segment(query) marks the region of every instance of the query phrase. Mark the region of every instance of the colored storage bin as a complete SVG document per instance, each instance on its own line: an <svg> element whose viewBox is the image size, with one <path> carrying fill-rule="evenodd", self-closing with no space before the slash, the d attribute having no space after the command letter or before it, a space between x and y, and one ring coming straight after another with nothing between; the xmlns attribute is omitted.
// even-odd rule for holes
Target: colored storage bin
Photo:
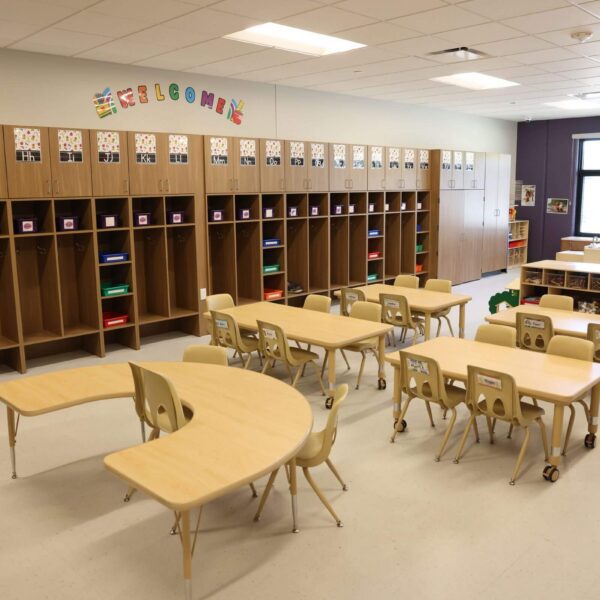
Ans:
<svg viewBox="0 0 600 600"><path fill-rule="evenodd" d="M251 212L249 208L241 208L239 209L238 210L238 220L249 220L251 217Z"/></svg>
<svg viewBox="0 0 600 600"><path fill-rule="evenodd" d="M354 204L349 204L348 209L348 213L351 214L355 214L356 210L356 205Z"/></svg>
<svg viewBox="0 0 600 600"><path fill-rule="evenodd" d="M225 220L224 215L224 211L222 210L210 210L209 213L209 218L211 222L218 222L223 221Z"/></svg>
<svg viewBox="0 0 600 600"><path fill-rule="evenodd" d="M381 231L378 229L371 229L369 230L368 231L368 237L376 237L381 235Z"/></svg>
<svg viewBox="0 0 600 600"><path fill-rule="evenodd" d="M119 219L118 215L112 214L102 214L97 216L98 228L105 229L115 228L119 227Z"/></svg>
<svg viewBox="0 0 600 600"><path fill-rule="evenodd" d="M38 221L37 217L16 217L14 220L14 225L15 233L21 234L34 233L38 232Z"/></svg>
<svg viewBox="0 0 600 600"><path fill-rule="evenodd" d="M185 221L185 215L184 211L167 211L167 220L168 224L183 224Z"/></svg>
<svg viewBox="0 0 600 600"><path fill-rule="evenodd" d="M129 320L129 316L127 314L123 314L111 311L103 311L102 316L103 323L103 327L106 328L114 327L122 325L127 324Z"/></svg>
<svg viewBox="0 0 600 600"><path fill-rule="evenodd" d="M263 273L267 274L270 273L276 273L280 271L280 265L278 264L272 264L270 265L263 265Z"/></svg>
<svg viewBox="0 0 600 600"><path fill-rule="evenodd" d="M415 272L418 273L419 273L423 271L423 265L421 264L417 264L415 267Z"/></svg>
<svg viewBox="0 0 600 600"><path fill-rule="evenodd" d="M368 206L368 212L371 213L375 212L375 204L373 203L369 203Z"/></svg>
<svg viewBox="0 0 600 600"><path fill-rule="evenodd" d="M422 252L424 247L423 244L417 244L416 247L416 252Z"/></svg>
<svg viewBox="0 0 600 600"><path fill-rule="evenodd" d="M275 216L275 209L271 207L264 207L263 210L263 218L266 219L274 218Z"/></svg>
<svg viewBox="0 0 600 600"><path fill-rule="evenodd" d="M105 283L101 283L101 293L102 297L107 297L126 294L129 293L129 284L121 284Z"/></svg>
<svg viewBox="0 0 600 600"><path fill-rule="evenodd" d="M101 263L105 264L109 263L124 262L129 260L129 256L127 252L118 252L114 253L106 252L100 252L99 257Z"/></svg>
<svg viewBox="0 0 600 600"><path fill-rule="evenodd" d="M134 218L134 226L138 227L152 225L152 217L151 213L143 212L135 212L133 216Z"/></svg>
<svg viewBox="0 0 600 600"><path fill-rule="evenodd" d="M378 274L376 273L369 273L367 277L367 281L376 281L378 278Z"/></svg>
<svg viewBox="0 0 600 600"><path fill-rule="evenodd" d="M373 252L368 252L368 259L374 259L379 258L382 256L382 252L378 251L371 251Z"/></svg>
<svg viewBox="0 0 600 600"><path fill-rule="evenodd" d="M335 215L342 215L343 213L343 205L339 204L337 204L332 206L332 214Z"/></svg>
<svg viewBox="0 0 600 600"><path fill-rule="evenodd" d="M263 247L267 248L268 247L278 246L281 245L281 240L278 238L266 238L264 239L263 240Z"/></svg>
<svg viewBox="0 0 600 600"><path fill-rule="evenodd" d="M78 225L79 225L77 216L65 216L60 215L56 217L57 231L73 231L78 230Z"/></svg>
<svg viewBox="0 0 600 600"><path fill-rule="evenodd" d="M288 217L297 217L299 216L299 212L298 207L290 207L292 206L288 207Z"/></svg>
<svg viewBox="0 0 600 600"><path fill-rule="evenodd" d="M268 300L266 301L272 300L281 299L283 295L283 290L268 288L264 288L264 300Z"/></svg>
<svg viewBox="0 0 600 600"><path fill-rule="evenodd" d="M319 216L319 206L315 206L310 206L310 216Z"/></svg>
<svg viewBox="0 0 600 600"><path fill-rule="evenodd" d="M416 226L416 230L417 232L421 232L423 230L423 226L421 224L417 224Z"/></svg>

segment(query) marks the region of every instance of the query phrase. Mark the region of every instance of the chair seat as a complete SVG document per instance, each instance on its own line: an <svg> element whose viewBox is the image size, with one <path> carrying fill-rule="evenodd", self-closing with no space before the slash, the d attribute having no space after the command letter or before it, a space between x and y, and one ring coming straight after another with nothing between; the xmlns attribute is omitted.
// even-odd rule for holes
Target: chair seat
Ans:
<svg viewBox="0 0 600 600"><path fill-rule="evenodd" d="M324 441L325 430L317 432L312 432L307 439L304 445L298 453L296 457L297 462L297 466L301 467L306 465L302 465L303 461L309 461L315 457L322 450Z"/></svg>
<svg viewBox="0 0 600 600"><path fill-rule="evenodd" d="M258 350L259 346L259 340L255 337L241 332L241 341L247 352L253 352Z"/></svg>
<svg viewBox="0 0 600 600"><path fill-rule="evenodd" d="M448 408L453 408L462 402L465 402L466 398L466 391L464 388L460 388L450 384L445 383L445 389L448 401Z"/></svg>
<svg viewBox="0 0 600 600"><path fill-rule="evenodd" d="M534 421L536 419L543 416L545 412L543 408L535 406L526 402L520 401L521 408L521 412L524 420L528 422ZM478 406L482 413L486 414L485 407L485 401L478 402ZM499 415L495 415L495 418L502 420L510 421L510 419L506 419Z"/></svg>
<svg viewBox="0 0 600 600"><path fill-rule="evenodd" d="M360 341L350 345L343 348L345 350L357 352L362 352L371 349L376 350L378 347L379 338L368 338L368 339Z"/></svg>
<svg viewBox="0 0 600 600"><path fill-rule="evenodd" d="M319 356L315 352L290 346L290 350L293 358L296 363L304 364L312 360L318 360Z"/></svg>
<svg viewBox="0 0 600 600"><path fill-rule="evenodd" d="M167 413L159 413L157 416L157 424L160 431L168 433L173 433L174 431L172 427L169 419ZM186 423L190 421L193 415L192 411L183 404L182 408L186 422Z"/></svg>

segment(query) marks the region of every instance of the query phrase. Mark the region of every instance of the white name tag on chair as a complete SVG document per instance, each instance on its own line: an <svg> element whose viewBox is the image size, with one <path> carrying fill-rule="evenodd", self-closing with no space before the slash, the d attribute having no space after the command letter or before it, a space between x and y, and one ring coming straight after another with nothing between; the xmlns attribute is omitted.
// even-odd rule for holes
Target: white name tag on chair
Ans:
<svg viewBox="0 0 600 600"><path fill-rule="evenodd" d="M358 294L350 292L351 293L347 293L346 296L347 300L353 302L358 300Z"/></svg>
<svg viewBox="0 0 600 600"><path fill-rule="evenodd" d="M387 307L397 309L400 307L400 303L396 300L390 299L386 299L384 302L384 306Z"/></svg>
<svg viewBox="0 0 600 600"><path fill-rule="evenodd" d="M410 371L417 372L425 375L429 375L429 371L428 364L424 361L408 358L408 366Z"/></svg>
<svg viewBox="0 0 600 600"><path fill-rule="evenodd" d="M263 331L264 336L268 339L274 340L277 339L276 333L275 330L265 328Z"/></svg>
<svg viewBox="0 0 600 600"><path fill-rule="evenodd" d="M539 329L544 329L545 325L545 322L541 320L533 319L526 318L525 320L524 318L524 325L527 327Z"/></svg>
<svg viewBox="0 0 600 600"><path fill-rule="evenodd" d="M216 319L215 322L216 327L219 328L224 329L228 329L228 323L226 320L220 319Z"/></svg>
<svg viewBox="0 0 600 600"><path fill-rule="evenodd" d="M477 374L477 382L481 385L492 388L500 390L502 389L502 383L500 379L480 374Z"/></svg>

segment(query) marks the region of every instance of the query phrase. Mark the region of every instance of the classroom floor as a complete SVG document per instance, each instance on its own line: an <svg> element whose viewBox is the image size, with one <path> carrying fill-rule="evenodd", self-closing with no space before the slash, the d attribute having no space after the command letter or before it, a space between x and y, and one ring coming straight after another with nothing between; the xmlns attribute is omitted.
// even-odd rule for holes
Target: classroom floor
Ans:
<svg viewBox="0 0 600 600"><path fill-rule="evenodd" d="M406 598L427 600L524 598L528 600L596 597L600 581L596 551L600 538L600 478L600 450L584 450L585 419L579 410L568 458L564 460L559 481L552 485L542 480L543 457L539 432L534 429L521 478L514 487L507 484L522 439L520 433L505 439L506 426L498 424L496 445L490 445L482 427L481 445L469 440L467 454L458 466L451 462L466 420L466 409L462 407L448 451L439 464L432 460L446 423L434 406L437 428L430 428L423 403L415 401L407 414L408 430L390 445L392 374L387 366L388 390L376 391L376 362L369 356L361 390L351 392L341 412L338 435L331 457L350 488L343 493L326 467L315 469L314 475L345 524L340 530L299 473L299 534L291 534L291 509L285 478L281 473L259 524L252 521L257 502L246 487L205 506L194 562L194 599L341 599L348 600ZM21 422L17 446L19 480L11 480L4 411L0 420L0 597L4 600L102 600L124 598L151 600L184 599L179 539L168 535L173 516L157 503L137 493L128 505L121 502L126 486L103 468L103 455L140 442L139 425L131 401L115 399ZM489 297L517 275L514 271L454 288L474 296L467 308L466 337L471 338L486 314ZM168 359L180 356L184 347L199 340L184 335L145 344L140 353L125 349L110 352L104 361ZM317 428L328 417L315 380L307 376L301 386L313 408ZM29 374L96 363L101 359L87 356L64 362L40 362ZM360 355L349 355L353 369L349 374L338 361L339 382L354 383ZM267 480L256 482L260 494ZM547 426L553 411L548 407ZM458 312L452 316L457 329ZM0 381L15 375L0 375Z"/></svg>

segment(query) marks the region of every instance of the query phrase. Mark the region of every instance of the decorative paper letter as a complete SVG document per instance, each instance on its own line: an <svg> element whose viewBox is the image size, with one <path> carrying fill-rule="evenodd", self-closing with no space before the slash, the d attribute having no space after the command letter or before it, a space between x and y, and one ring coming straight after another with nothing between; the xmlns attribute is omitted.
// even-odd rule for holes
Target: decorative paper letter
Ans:
<svg viewBox="0 0 600 600"><path fill-rule="evenodd" d="M175 101L179 99L179 88L178 84L174 83L171 83L169 87L169 95L171 99Z"/></svg>
<svg viewBox="0 0 600 600"><path fill-rule="evenodd" d="M147 91L147 86L145 85L139 85L138 87L139 101L141 103L146 103L148 102Z"/></svg>
<svg viewBox="0 0 600 600"><path fill-rule="evenodd" d="M203 89L201 99L201 103L200 101L201 106L206 106L210 109L212 109L214 102L214 93L207 93L205 89L204 91Z"/></svg>
<svg viewBox="0 0 600 600"><path fill-rule="evenodd" d="M130 106L134 106L135 102L133 96L133 91L131 87L125 90L117 91L117 96L119 100L122 107L127 108Z"/></svg>
<svg viewBox="0 0 600 600"><path fill-rule="evenodd" d="M106 87L101 93L96 93L93 98L93 101L98 117L103 118L117 112L117 109L114 102L110 88Z"/></svg>
<svg viewBox="0 0 600 600"><path fill-rule="evenodd" d="M226 104L226 100L223 98L219 97L218 102L217 100L216 112L219 114L223 114L223 111Z"/></svg>
<svg viewBox="0 0 600 600"><path fill-rule="evenodd" d="M185 98L187 102L191 104L195 101L196 94L194 89L191 87L187 87L185 90Z"/></svg>
<svg viewBox="0 0 600 600"><path fill-rule="evenodd" d="M155 92L157 101L164 101L165 97L162 93L160 84L156 83L158 84L155 84Z"/></svg>

